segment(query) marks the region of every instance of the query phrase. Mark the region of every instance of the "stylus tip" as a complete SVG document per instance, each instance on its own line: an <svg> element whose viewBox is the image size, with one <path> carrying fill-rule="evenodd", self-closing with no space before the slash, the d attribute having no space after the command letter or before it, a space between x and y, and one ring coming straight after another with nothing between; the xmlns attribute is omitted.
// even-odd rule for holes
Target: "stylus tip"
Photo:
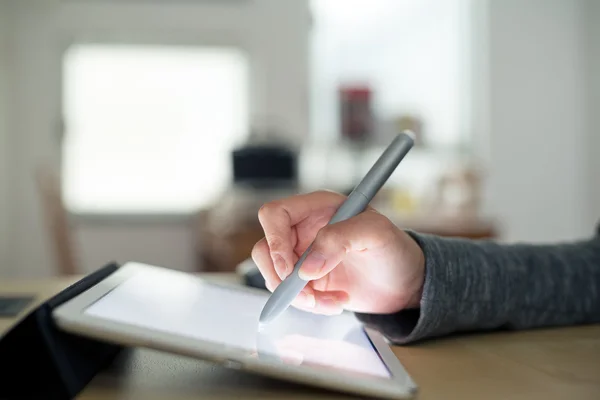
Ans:
<svg viewBox="0 0 600 400"><path fill-rule="evenodd" d="M270 300L265 305L259 317L259 328L265 328L274 318L276 314L278 303Z"/></svg>

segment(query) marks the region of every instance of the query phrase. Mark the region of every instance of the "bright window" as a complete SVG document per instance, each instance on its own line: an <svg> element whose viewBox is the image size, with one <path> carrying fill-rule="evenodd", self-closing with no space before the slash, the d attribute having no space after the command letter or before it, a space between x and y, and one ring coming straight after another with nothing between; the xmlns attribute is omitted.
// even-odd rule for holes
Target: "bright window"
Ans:
<svg viewBox="0 0 600 400"><path fill-rule="evenodd" d="M73 213L183 213L192 211L213 201L230 182L230 151L248 133L248 61L239 49L203 47L122 45L86 45L71 46L64 59L64 101L63 105L66 133L63 149L63 188L66 204Z"/></svg>

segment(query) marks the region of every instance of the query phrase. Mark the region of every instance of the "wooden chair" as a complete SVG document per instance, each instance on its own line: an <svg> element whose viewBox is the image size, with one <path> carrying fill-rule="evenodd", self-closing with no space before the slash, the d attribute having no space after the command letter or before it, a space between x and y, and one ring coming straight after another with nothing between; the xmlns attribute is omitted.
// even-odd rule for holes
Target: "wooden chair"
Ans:
<svg viewBox="0 0 600 400"><path fill-rule="evenodd" d="M40 194L43 213L51 247L54 254L55 271L57 275L73 275L80 272L78 266L76 252L74 247L73 234L71 227L69 223L68 213L64 204L61 189L61 179L58 173L52 168L45 166L40 166L36 171L35 177L39 194Z"/></svg>

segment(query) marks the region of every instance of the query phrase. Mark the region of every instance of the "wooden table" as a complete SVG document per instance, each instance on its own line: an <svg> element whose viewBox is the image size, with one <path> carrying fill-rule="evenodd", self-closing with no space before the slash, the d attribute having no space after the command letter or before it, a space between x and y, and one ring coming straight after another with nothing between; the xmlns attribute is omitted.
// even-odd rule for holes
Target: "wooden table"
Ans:
<svg viewBox="0 0 600 400"><path fill-rule="evenodd" d="M508 332L456 336L415 345L394 348L395 353L420 387L419 399L535 399L600 399L600 325L518 332ZM116 399L139 400L170 399L174 400L209 399L327 399L353 398L344 395L277 381L223 368L199 361L141 349L125 351L108 370L99 374L77 398L85 400L101 400ZM45 280L34 282L0 282L0 294L36 294L39 301L51 296L78 278ZM17 319L0 319L0 335L4 334ZM226 279L232 281L237 279L233 274L221 275L207 275L208 279Z"/></svg>

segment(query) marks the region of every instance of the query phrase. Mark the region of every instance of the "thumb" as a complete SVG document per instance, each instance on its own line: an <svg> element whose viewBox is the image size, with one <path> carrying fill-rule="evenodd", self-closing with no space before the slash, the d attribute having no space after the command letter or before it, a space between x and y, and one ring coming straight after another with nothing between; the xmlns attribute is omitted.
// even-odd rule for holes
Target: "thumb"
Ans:
<svg viewBox="0 0 600 400"><path fill-rule="evenodd" d="M308 249L308 253L298 272L300 278L304 280L315 280L324 277L343 261L347 253L381 246L392 240L393 235L396 228L386 217L373 210L369 209L361 214L343 221L323 227L318 233L314 241Z"/></svg>

